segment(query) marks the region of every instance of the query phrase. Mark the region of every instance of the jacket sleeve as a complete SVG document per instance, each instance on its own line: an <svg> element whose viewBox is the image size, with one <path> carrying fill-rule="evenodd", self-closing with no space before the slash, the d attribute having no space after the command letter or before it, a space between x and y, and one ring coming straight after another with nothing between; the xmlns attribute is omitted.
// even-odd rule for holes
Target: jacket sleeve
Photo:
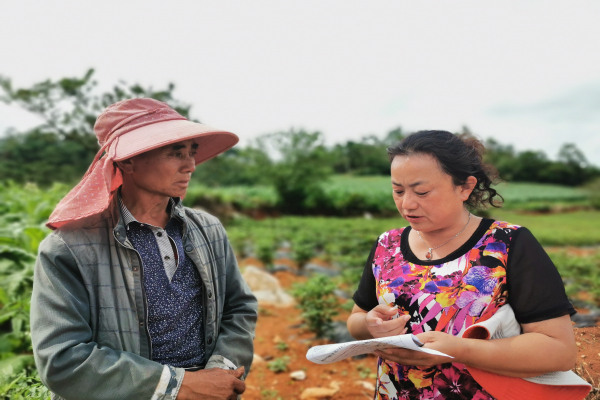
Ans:
<svg viewBox="0 0 600 400"><path fill-rule="evenodd" d="M35 359L41 380L55 394L65 399L152 399L171 400L175 399L184 374L183 370L165 366L129 352L116 350L95 344L90 323L90 310L89 297L76 260L68 247L58 235L52 233L41 244L35 269L31 308L31 335Z"/></svg>
<svg viewBox="0 0 600 400"><path fill-rule="evenodd" d="M224 238L223 244L224 248L224 263L226 283L224 305L220 325L220 329L215 348L207 363L205 368L216 368L231 369L231 364L227 360L237 367L245 366L245 376L249 372L253 356L253 342L257 317L257 300L242 277L232 248L222 227L221 227Z"/></svg>

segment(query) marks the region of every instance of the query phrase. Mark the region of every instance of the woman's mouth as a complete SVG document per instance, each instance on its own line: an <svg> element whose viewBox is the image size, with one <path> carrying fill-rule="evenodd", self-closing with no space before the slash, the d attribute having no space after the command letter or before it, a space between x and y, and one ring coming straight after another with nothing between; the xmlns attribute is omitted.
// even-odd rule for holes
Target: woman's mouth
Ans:
<svg viewBox="0 0 600 400"><path fill-rule="evenodd" d="M411 215L405 215L404 218L409 222L417 222L421 220L422 218L421 216Z"/></svg>

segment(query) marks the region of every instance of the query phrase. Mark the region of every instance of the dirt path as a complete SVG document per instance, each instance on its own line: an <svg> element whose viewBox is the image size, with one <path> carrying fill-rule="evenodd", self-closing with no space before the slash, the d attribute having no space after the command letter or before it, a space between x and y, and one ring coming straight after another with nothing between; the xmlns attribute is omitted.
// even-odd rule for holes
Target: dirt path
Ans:
<svg viewBox="0 0 600 400"><path fill-rule="evenodd" d="M260 306L255 343L255 354L265 360L255 362L247 381L247 391L243 396L243 400L276 399L298 399L305 388L314 387L331 388L332 382L338 382L340 389L333 398L338 399L372 399L373 385L375 381L376 357L370 355L361 360L350 359L327 365L318 365L306 360L305 355L309 348L326 342L312 340L314 334L304 331L301 327L300 311L293 307L280 308L273 306ZM596 387L600 386L600 327L574 329L578 348L578 361L577 372ZM284 288L288 288L294 283L304 279L293 274L279 271L276 275ZM287 371L276 373L267 367L269 361L277 361L283 365L287 362ZM306 380L296 381L290 378L291 371L305 371ZM349 313L345 312L338 316L338 320L346 320ZM600 399L600 396L588 399Z"/></svg>

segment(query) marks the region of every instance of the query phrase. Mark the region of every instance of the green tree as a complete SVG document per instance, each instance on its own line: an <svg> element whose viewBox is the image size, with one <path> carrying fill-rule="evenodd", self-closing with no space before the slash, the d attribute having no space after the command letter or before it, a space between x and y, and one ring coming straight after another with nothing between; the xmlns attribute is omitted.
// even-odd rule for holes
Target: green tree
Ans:
<svg viewBox="0 0 600 400"><path fill-rule="evenodd" d="M311 195L318 198L323 197L320 184L330 176L331 172L328 160L328 153L324 145L323 135L319 132L309 132L302 130L291 130L259 137L255 144L260 149L266 149L272 153L275 160L267 172L269 177L279 196L279 207L284 213L301 214L307 211L307 201Z"/></svg>
<svg viewBox="0 0 600 400"><path fill-rule="evenodd" d="M350 173L358 175L389 175L390 165L387 155L387 148L392 145L400 141L405 137L400 127L390 130L382 139L374 135L368 135L363 137L358 141L348 141L345 143L335 145L330 151L330 164L333 170L337 173Z"/></svg>
<svg viewBox="0 0 600 400"><path fill-rule="evenodd" d="M204 185L212 187L219 186L246 185L266 185L270 184L269 175L264 173L271 168L273 163L266 152L263 149L252 147L241 148L235 147L221 155L197 166L193 176L194 180Z"/></svg>

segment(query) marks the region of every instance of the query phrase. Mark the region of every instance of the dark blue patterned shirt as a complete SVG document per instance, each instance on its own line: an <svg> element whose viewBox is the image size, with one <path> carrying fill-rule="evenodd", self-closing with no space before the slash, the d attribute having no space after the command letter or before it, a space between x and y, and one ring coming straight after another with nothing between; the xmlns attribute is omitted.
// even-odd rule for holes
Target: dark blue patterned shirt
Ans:
<svg viewBox="0 0 600 400"><path fill-rule="evenodd" d="M147 303L147 327L150 335L152 359L162 364L185 368L203 365L204 355L202 281L196 268L183 249L182 236L183 224L173 215L164 229L137 222L119 198L123 218L127 228L127 237L139 254L143 268L143 282Z"/></svg>

